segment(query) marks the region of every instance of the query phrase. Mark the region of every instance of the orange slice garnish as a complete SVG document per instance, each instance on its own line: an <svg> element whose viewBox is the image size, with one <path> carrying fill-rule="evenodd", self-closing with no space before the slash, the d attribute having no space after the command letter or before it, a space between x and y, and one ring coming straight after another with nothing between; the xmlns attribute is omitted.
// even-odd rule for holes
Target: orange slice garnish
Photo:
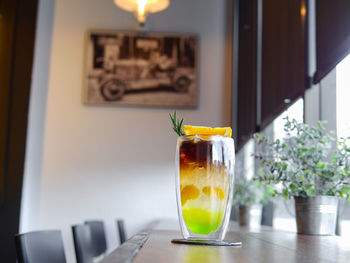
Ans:
<svg viewBox="0 0 350 263"><path fill-rule="evenodd" d="M221 188L217 187L205 186L204 188L203 186L202 192L209 197L211 197L214 193L220 200L224 200L225 196L225 194L223 190Z"/></svg>
<svg viewBox="0 0 350 263"><path fill-rule="evenodd" d="M198 198L200 194L200 192L198 188L196 186L192 185L187 185L182 189L181 194L181 202L182 206L189 200L194 200Z"/></svg>
<svg viewBox="0 0 350 263"><path fill-rule="evenodd" d="M214 128L201 126L198 126L184 125L183 130L185 135L219 135L228 137L232 137L232 131L231 127L218 127Z"/></svg>

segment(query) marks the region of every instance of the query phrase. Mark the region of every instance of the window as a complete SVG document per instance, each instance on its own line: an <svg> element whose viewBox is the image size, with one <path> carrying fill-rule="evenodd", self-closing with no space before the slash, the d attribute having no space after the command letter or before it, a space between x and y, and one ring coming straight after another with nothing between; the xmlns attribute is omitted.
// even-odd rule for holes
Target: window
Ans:
<svg viewBox="0 0 350 263"><path fill-rule="evenodd" d="M336 116L337 120L337 134L338 138L342 137L346 137L350 136L350 77L350 54L346 58L339 63L336 69L336 100L337 106L336 110L337 110Z"/></svg>
<svg viewBox="0 0 350 263"><path fill-rule="evenodd" d="M290 119L295 119L299 122L303 122L304 110L304 100L300 98L263 130L261 133L272 140L279 138L281 139L285 136L284 127L285 122L284 118L288 115ZM296 226L294 216L294 204L293 200L286 200L281 198L273 199L275 205L274 212L273 227L278 229L290 231L294 229L296 232ZM255 162L255 160L252 154L255 149L255 144L253 140L249 140L237 155L236 158L236 175L240 177L245 176L247 179L251 179L257 171L260 166L259 162Z"/></svg>
<svg viewBox="0 0 350 263"><path fill-rule="evenodd" d="M274 200L275 207L273 224L274 228L282 230L291 231L293 228L296 232L296 225L294 217L295 216L294 209L294 204L293 200L286 200L282 198L279 198ZM299 122L304 122L304 101L301 97L285 111L273 121L272 125L273 127L273 134L268 136L275 139L280 138L278 139L283 139L285 135L284 128L285 121L284 118L288 116L290 120L291 119L295 119Z"/></svg>
<svg viewBox="0 0 350 263"><path fill-rule="evenodd" d="M273 121L274 139L280 138L281 139L285 136L284 127L285 122L284 118L288 116L290 120L291 119L295 119L299 122L303 122L304 120L304 101L301 97L285 111Z"/></svg>
<svg viewBox="0 0 350 263"><path fill-rule="evenodd" d="M336 102L337 134L338 138L350 136L350 73L350 55L349 55L339 63L336 68ZM350 210L349 205L344 202L346 201L341 201L339 204L339 213L342 219L341 226L341 235L348 235L350 232Z"/></svg>

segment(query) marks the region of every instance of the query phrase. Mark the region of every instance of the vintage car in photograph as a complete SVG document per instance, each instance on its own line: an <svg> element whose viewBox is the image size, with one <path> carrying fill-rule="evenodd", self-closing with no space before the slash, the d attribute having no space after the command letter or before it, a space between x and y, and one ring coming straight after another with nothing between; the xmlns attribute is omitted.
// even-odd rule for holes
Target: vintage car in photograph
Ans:
<svg viewBox="0 0 350 263"><path fill-rule="evenodd" d="M138 60L132 59L134 60L119 60L115 65L113 70L109 72L104 70L98 78L101 94L106 101L115 101L121 99L126 92L145 90L145 91L162 87L168 87L177 92L187 92L193 80L194 76L193 69L187 68L177 67L170 65L166 67L162 67L161 64L153 64L152 61L148 61L140 59Z"/></svg>

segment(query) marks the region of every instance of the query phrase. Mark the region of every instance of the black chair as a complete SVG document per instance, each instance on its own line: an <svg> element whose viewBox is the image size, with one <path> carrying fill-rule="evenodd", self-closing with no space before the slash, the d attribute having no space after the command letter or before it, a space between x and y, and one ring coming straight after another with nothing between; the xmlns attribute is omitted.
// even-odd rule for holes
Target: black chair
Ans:
<svg viewBox="0 0 350 263"><path fill-rule="evenodd" d="M89 226L91 234L92 242L92 248L94 257L96 257L106 253L107 249L106 237L105 233L105 229L103 221L95 220L89 220L84 222L85 224Z"/></svg>
<svg viewBox="0 0 350 263"><path fill-rule="evenodd" d="M57 230L49 230L45 231L38 231L15 235L15 241L17 256L18 263L66 263L66 259L64 249L62 238L61 231Z"/></svg>
<svg viewBox="0 0 350 263"><path fill-rule="evenodd" d="M93 263L94 259L94 257L92 239L90 227L87 225L81 224L83 225L76 225L72 226L72 232L73 236L76 259L77 263Z"/></svg>
<svg viewBox="0 0 350 263"><path fill-rule="evenodd" d="M119 235L120 245L126 241L126 234L125 230L124 221L120 219L116 221L117 225L118 233Z"/></svg>

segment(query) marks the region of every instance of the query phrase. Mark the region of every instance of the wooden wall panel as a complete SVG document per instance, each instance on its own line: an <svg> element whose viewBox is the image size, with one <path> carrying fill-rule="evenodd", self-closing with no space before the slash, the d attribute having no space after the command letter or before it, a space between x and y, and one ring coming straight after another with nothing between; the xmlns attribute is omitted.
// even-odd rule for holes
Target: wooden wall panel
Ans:
<svg viewBox="0 0 350 263"><path fill-rule="evenodd" d="M237 102L237 140L238 150L250 139L253 133L264 128L279 115L292 103L304 95L307 81L306 58L306 9L305 0L239 0L239 29ZM258 21L259 4L262 4L262 19ZM261 57L261 68L258 62ZM261 41L258 37L261 33Z"/></svg>
<svg viewBox="0 0 350 263"><path fill-rule="evenodd" d="M237 97L238 95L237 104L238 111L237 118L237 150L239 150L252 135L256 127L256 73L257 27L256 23L257 19L257 7L256 0L241 0L239 3L239 39L238 72L238 88Z"/></svg>
<svg viewBox="0 0 350 263"><path fill-rule="evenodd" d="M305 7L304 0L263 0L263 25L262 54L262 79L261 128L265 127L287 108L293 102L304 94L306 83L306 47L305 14L302 8Z"/></svg>
<svg viewBox="0 0 350 263"><path fill-rule="evenodd" d="M316 22L317 54L317 71L314 77L314 83L317 83L339 63L343 59L350 53L350 0L316 0Z"/></svg>

